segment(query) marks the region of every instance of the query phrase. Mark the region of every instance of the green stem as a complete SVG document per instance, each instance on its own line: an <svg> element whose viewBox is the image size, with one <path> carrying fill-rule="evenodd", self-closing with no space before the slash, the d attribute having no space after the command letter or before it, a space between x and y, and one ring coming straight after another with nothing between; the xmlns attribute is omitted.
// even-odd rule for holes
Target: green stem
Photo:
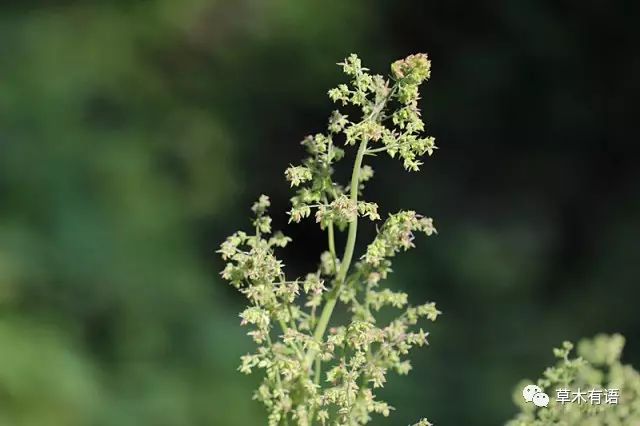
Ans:
<svg viewBox="0 0 640 426"><path fill-rule="evenodd" d="M337 257L336 253L335 244L334 227L333 222L330 222L328 226L328 241L329 251L332 257L334 271L338 272L337 271Z"/></svg>
<svg viewBox="0 0 640 426"><path fill-rule="evenodd" d="M319 387L321 378L321 367L322 362L319 356L315 361L314 381L315 387ZM316 407L312 406L309 411L309 425L313 425L314 423L315 412L315 408Z"/></svg>
<svg viewBox="0 0 640 426"><path fill-rule="evenodd" d="M321 342L338 299L341 287L343 284L347 275L354 252L357 233L358 220L357 215L354 220L350 222L344 254L336 280L336 285L329 295L321 314L313 336L315 341ZM363 157L367 146L367 139L362 139L355 160L351 178L350 193L350 197L353 203L357 205L361 170ZM316 354L313 350L309 350L306 360L306 364L310 366Z"/></svg>
<svg viewBox="0 0 640 426"><path fill-rule="evenodd" d="M318 385L320 384L321 376L321 359L319 356L316 360L315 364L314 385Z"/></svg>

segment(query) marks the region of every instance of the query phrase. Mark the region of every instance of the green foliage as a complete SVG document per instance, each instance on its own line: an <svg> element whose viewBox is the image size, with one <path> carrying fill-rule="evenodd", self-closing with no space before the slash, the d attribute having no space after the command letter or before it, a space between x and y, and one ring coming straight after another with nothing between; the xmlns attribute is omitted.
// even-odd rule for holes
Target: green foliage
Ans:
<svg viewBox="0 0 640 426"><path fill-rule="evenodd" d="M423 318L434 322L440 313L433 302L411 307L407 294L380 287L380 283L391 270L391 259L399 252L413 247L414 233L435 234L432 220L409 210L390 214L363 255L352 265L359 218L379 221L378 204L361 200L365 182L374 175L371 167L363 163L365 157L385 152L392 158L399 157L408 171L419 170L421 156L434 153L434 138L421 136L424 127L417 104L420 84L429 78L430 63L425 54L417 54L393 63L391 78L370 74L356 55L349 56L341 65L350 82L328 91L332 101L360 110L360 118L352 121L344 112L334 111L329 121L327 133L306 137L302 143L309 155L302 164L289 167L284 176L296 190L289 213L290 222L298 222L315 212L315 221L327 232L328 250L321 255L318 269L303 279L288 280L274 249L286 246L291 240L280 233L271 231L271 219L267 214L270 199L263 195L254 205L253 233L236 232L222 244L219 252L227 263L221 275L246 296L251 304L240 315L242 324L251 327L249 334L258 346L257 352L242 357L241 372L263 371L264 379L254 396L268 408L270 426L293 423L300 425L361 425L369 422L373 413L388 416L393 408L387 402L376 399L375 391L385 385L389 371L406 375L412 367L406 356L413 347L426 345L428 333L416 325ZM341 140L347 146L357 146L350 184L343 186L333 180L334 166L346 156L339 144ZM351 315L348 323L327 328L338 300L349 309ZM375 315L386 306L403 311L384 325ZM348 231L347 239L341 258L335 248L335 228ZM430 423L423 419L417 425L424 426Z"/></svg>
<svg viewBox="0 0 640 426"><path fill-rule="evenodd" d="M4 319L0 324L0 341L2 345L0 352L0 380L2 395L0 402L0 425L13 425L24 426L53 424L58 425L79 426L90 424L92 412L104 408L105 396L96 384L97 371L87 361L77 354L76 349L52 327L44 327L40 324L23 321L8 321Z"/></svg>
<svg viewBox="0 0 640 426"><path fill-rule="evenodd" d="M622 426L640 424L640 374L629 365L623 365L620 360L625 341L623 335L599 335L592 339L580 341L577 348L578 358L569 357L574 346L569 342L564 342L561 348L554 349L554 356L559 359L556 365L545 370L542 377L535 383L551 397L548 407L537 408L532 404L524 403L521 392L524 382L514 390L514 400L522 411L512 420L506 426L544 426L548 425L569 426L597 426L601 425ZM557 389L582 390L614 389L619 390L619 399L617 404L560 403L555 397Z"/></svg>

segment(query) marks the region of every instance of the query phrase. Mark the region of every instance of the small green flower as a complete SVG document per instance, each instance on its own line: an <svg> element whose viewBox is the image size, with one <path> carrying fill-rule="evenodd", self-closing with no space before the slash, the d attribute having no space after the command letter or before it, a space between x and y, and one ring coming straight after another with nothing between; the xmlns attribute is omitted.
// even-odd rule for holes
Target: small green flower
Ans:
<svg viewBox="0 0 640 426"><path fill-rule="evenodd" d="M285 172L286 179L291 183L291 187L298 186L302 183L308 181L312 179L312 172L309 168L302 166L290 166Z"/></svg>

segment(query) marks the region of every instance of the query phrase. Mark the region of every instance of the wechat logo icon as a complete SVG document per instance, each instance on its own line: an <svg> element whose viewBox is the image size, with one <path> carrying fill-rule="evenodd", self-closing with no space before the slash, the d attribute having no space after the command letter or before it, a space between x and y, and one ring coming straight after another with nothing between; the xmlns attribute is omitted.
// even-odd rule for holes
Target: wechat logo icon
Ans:
<svg viewBox="0 0 640 426"><path fill-rule="evenodd" d="M546 407L549 402L549 396L545 393L542 390L539 386L533 385L525 386L522 392L524 398L526 402L531 402L538 407Z"/></svg>

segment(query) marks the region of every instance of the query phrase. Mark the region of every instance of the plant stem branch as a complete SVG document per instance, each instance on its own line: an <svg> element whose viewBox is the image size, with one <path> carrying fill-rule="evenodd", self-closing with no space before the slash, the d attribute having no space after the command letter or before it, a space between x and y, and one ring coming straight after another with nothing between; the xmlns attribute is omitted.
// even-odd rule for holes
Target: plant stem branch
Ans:
<svg viewBox="0 0 640 426"><path fill-rule="evenodd" d="M338 272L337 271L337 257L336 253L335 244L334 227L333 222L330 222L328 226L328 241L329 251L332 257L334 271Z"/></svg>
<svg viewBox="0 0 640 426"><path fill-rule="evenodd" d="M316 342L321 342L338 299L341 287L344 282L348 272L353 255L357 234L358 218L356 217L349 225L348 234L341 266L336 278L336 283L334 288L331 292L319 318L313 337ZM358 202L358 192L360 181L360 174L362 166L362 162L367 146L367 139L364 137L360 143L354 164L351 178L350 193L350 198L354 204ZM309 367L315 355L315 351L311 350L307 353L306 363Z"/></svg>

